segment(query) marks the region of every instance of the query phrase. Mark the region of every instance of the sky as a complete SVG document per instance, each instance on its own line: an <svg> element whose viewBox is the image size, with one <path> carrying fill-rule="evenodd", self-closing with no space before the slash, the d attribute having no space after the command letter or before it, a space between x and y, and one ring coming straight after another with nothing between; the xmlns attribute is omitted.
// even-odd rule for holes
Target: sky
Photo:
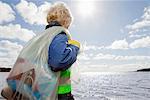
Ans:
<svg viewBox="0 0 150 100"><path fill-rule="evenodd" d="M134 71L138 69L146 68L150 67L150 0L88 0L60 0L63 2L69 7L74 19L69 29L73 39L78 40L81 44L81 51L78 57L78 65L81 71L85 72L90 71L95 72L124 71ZM25 44L33 37L44 30L46 25L46 13L53 3L57 2L59 0L0 0L0 12L2 12L0 15L0 67L12 67L16 60L19 53L22 49Z"/></svg>

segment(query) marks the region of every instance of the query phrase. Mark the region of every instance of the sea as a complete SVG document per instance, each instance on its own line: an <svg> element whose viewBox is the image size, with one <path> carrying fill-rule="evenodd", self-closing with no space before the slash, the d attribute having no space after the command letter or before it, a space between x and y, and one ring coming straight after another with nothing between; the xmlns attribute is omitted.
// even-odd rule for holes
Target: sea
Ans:
<svg viewBox="0 0 150 100"><path fill-rule="evenodd" d="M72 92L73 96L74 94L75 100L150 100L150 72L85 72L80 74L80 80L77 82L73 82L72 85L73 90ZM6 86L6 82L5 80L8 74L8 73L1 72L0 75L0 90L1 92L2 87ZM3 99L0 96L1 100Z"/></svg>

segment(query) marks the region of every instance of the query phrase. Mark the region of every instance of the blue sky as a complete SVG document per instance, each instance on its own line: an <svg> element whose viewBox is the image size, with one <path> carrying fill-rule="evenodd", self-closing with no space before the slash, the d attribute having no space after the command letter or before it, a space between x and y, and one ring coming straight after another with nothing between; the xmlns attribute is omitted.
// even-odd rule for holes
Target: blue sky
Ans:
<svg viewBox="0 0 150 100"><path fill-rule="evenodd" d="M150 0L109 0L105 1L101 0L61 0L66 3L70 9L74 18L74 21L69 29L74 39L80 41L82 45L82 53L80 54L78 59L79 65L82 71L131 71L142 68L146 68L150 66ZM14 63L20 51L26 42L38 33L45 29L46 21L45 23L46 11L56 0L1 0L0 5L0 9L4 14L0 14L0 66L5 67L11 67Z"/></svg>

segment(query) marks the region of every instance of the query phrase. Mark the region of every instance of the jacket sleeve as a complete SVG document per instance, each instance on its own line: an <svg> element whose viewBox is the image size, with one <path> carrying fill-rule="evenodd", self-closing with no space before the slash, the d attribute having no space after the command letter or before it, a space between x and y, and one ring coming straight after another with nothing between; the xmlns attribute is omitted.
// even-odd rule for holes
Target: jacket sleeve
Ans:
<svg viewBox="0 0 150 100"><path fill-rule="evenodd" d="M55 72L65 70L69 68L76 60L79 49L78 47L70 44L68 44L68 38L66 34L62 32L63 33L61 33L56 36L55 37L49 47L48 56L48 62L49 66L53 72L54 70Z"/></svg>

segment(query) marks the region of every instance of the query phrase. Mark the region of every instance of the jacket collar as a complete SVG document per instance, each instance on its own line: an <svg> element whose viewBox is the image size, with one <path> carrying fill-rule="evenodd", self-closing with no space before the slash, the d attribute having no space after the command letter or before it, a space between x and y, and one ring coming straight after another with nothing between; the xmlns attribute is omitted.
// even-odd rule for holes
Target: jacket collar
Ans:
<svg viewBox="0 0 150 100"><path fill-rule="evenodd" d="M51 22L47 25L46 25L45 29L49 28L53 26L61 26L57 21L53 21Z"/></svg>

